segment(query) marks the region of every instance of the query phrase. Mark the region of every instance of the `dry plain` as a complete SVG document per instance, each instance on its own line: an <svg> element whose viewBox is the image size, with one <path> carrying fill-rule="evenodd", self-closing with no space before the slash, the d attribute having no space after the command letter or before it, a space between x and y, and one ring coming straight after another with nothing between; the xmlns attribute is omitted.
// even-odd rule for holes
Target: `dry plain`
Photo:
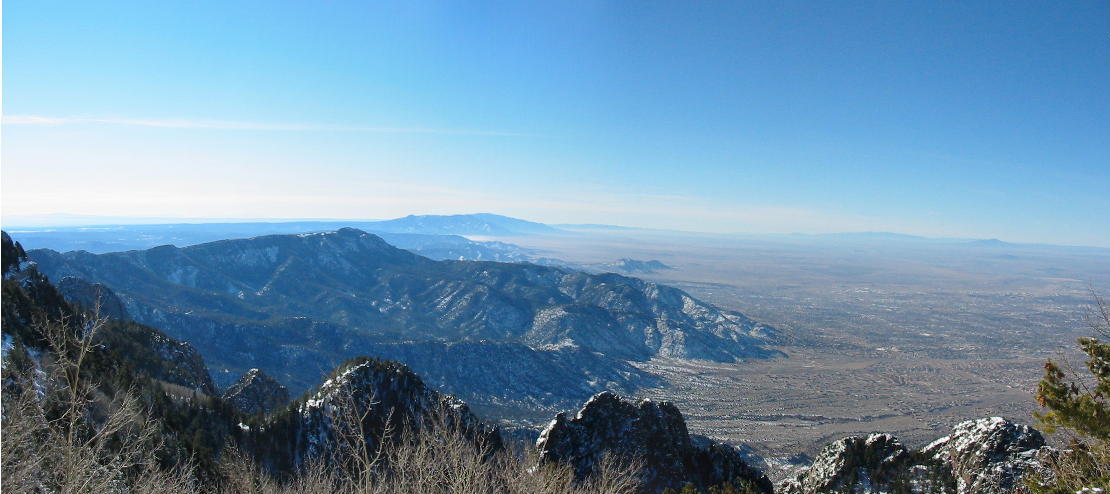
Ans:
<svg viewBox="0 0 1110 494"><path fill-rule="evenodd" d="M641 396L677 402L694 432L748 446L761 456L775 458L815 454L823 444L844 436L878 431L891 433L913 446L922 446L962 420L999 415L1032 424L1036 405L1032 395L1046 357L1071 357L1074 338L1089 333L1083 317L1092 291L1110 292L1110 249L1016 245L993 241L944 242L882 235L753 237L625 230L589 230L570 235L502 239L589 270L607 272L618 258L662 261L673 269L632 275L682 288L695 296L777 327L782 337L779 348L787 357L727 364L659 359L638 365L667 379L666 386L641 391Z"/></svg>

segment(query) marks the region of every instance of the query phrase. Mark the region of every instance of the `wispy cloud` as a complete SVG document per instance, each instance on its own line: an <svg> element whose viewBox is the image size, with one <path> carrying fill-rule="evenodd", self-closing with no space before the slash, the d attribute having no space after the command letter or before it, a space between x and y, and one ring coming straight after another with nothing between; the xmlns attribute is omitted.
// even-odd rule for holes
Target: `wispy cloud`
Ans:
<svg viewBox="0 0 1110 494"><path fill-rule="evenodd" d="M508 137L524 137L532 134L495 130L376 126L284 123L215 120L103 117L75 116L3 115L3 125L36 126L85 125L110 125L180 129L243 131L312 132L338 132L404 134L462 135Z"/></svg>

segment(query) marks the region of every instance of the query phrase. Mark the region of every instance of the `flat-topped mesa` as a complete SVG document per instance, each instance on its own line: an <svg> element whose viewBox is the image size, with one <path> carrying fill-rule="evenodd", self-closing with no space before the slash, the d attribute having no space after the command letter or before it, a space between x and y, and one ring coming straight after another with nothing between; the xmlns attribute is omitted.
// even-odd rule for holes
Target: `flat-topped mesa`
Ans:
<svg viewBox="0 0 1110 494"><path fill-rule="evenodd" d="M474 214L442 215L411 215L401 218L377 222L367 226L375 231L405 233L424 233L493 236L516 236L540 234L558 234L560 230L544 224L488 213L478 213Z"/></svg>
<svg viewBox="0 0 1110 494"><path fill-rule="evenodd" d="M1049 451L1040 433L1034 429L999 417L992 417L962 422L955 426L951 434L935 441L919 451L910 451L889 434L872 434L865 437L857 436L841 439L826 446L808 469L782 484L778 491L787 494L813 494L851 492L866 494L891 492L963 494L999 494L1010 493L1021 484L1025 474L1040 468L1039 458Z"/></svg>
<svg viewBox="0 0 1110 494"><path fill-rule="evenodd" d="M623 258L610 265L615 269L623 273L634 274L638 273L647 274L651 274L663 270L671 270L673 268L657 260L640 260L628 258Z"/></svg>
<svg viewBox="0 0 1110 494"><path fill-rule="evenodd" d="M223 398L243 413L250 415L258 413L267 414L289 402L289 395L286 387L257 368L252 368L224 392Z"/></svg>
<svg viewBox="0 0 1110 494"><path fill-rule="evenodd" d="M692 441L681 413L672 403L646 400L633 404L610 392L603 392L592 397L572 419L561 413L545 428L537 442L540 463L559 463L571 466L578 478L590 477L606 455L620 461L633 461L640 465L640 478L648 490L659 491L668 488L680 489L689 483L700 489L729 484L750 486L761 492L771 493L772 485L766 476L745 463L735 448L715 442Z"/></svg>

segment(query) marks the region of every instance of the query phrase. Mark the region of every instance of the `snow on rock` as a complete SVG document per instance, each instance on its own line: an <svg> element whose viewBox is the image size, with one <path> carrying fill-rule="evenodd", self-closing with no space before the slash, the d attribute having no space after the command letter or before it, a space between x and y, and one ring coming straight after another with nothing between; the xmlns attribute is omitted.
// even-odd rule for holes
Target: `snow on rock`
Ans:
<svg viewBox="0 0 1110 494"><path fill-rule="evenodd" d="M460 428L466 435L493 447L500 447L500 436L496 429L485 426L462 402L427 387L418 376L401 363L359 357L342 366L307 399L295 407L268 418L263 431L253 441L266 447L261 451L267 464L295 468L310 460L335 461L345 431L362 430L365 443L374 452L382 442L396 441L400 431L416 431L422 428L441 424ZM348 424L344 421L360 417L361 425ZM284 442L285 446L273 447Z"/></svg>
<svg viewBox="0 0 1110 494"><path fill-rule="evenodd" d="M1037 458L1046 451L1043 436L1036 430L999 417L993 417L963 422L955 426L950 434L935 441L919 451L911 451L887 433L844 438L825 447L808 469L780 485L779 492L787 494L809 494L849 492L864 494L897 492L963 494L996 494L1011 493L1021 482L1024 474L1039 467Z"/></svg>
<svg viewBox="0 0 1110 494"><path fill-rule="evenodd" d="M274 379L256 368L252 368L246 373L224 393L223 398L245 414L267 413L289 402L289 397L287 389Z"/></svg>
<svg viewBox="0 0 1110 494"><path fill-rule="evenodd" d="M792 481L783 486L780 490L789 493L808 493L837 492L848 490L865 493L886 492L885 486L893 477L901 474L910 458L910 451L894 437L888 434L872 434L866 437L858 436L844 438L827 445L815 459L811 467Z"/></svg>
<svg viewBox="0 0 1110 494"><path fill-rule="evenodd" d="M588 477L607 454L621 461L637 461L641 463L640 478L649 489L660 490L668 488L680 489L689 482L700 488L730 483L747 483L762 492L772 492L772 484L762 473L747 465L735 447L709 441L692 441L681 413L672 403L644 400L634 404L623 400L611 392L602 392L591 398L572 419L561 413L547 426L538 439L539 463L560 463L570 465L578 478Z"/></svg>
<svg viewBox="0 0 1110 494"><path fill-rule="evenodd" d="M1000 417L991 417L976 420L966 421L956 425L950 435L932 443L922 451L926 454L951 466L957 485L957 493L980 493L1009 492L1017 486L1025 473L1040 466L1036 459L1046 443L1040 432L1026 425L1017 424Z"/></svg>

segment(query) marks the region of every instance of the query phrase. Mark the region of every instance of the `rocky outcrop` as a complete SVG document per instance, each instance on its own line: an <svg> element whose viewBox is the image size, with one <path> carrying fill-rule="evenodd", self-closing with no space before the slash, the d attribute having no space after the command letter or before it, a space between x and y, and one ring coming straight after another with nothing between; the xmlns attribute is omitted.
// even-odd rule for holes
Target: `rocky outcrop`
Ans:
<svg viewBox="0 0 1110 494"><path fill-rule="evenodd" d="M153 328L130 321L108 320L100 335L102 346L126 359L134 369L156 380L215 396L217 391L204 360L196 349L187 343L172 338Z"/></svg>
<svg viewBox="0 0 1110 494"><path fill-rule="evenodd" d="M152 374L153 377L212 395L216 395L217 391L201 355L189 344L169 337L156 330L151 330L142 336L148 338L146 345L168 363L170 371L156 374Z"/></svg>
<svg viewBox="0 0 1110 494"><path fill-rule="evenodd" d="M645 400L635 404L623 400L613 393L603 392L590 399L573 419L560 413L541 434L537 444L540 463L558 463L570 465L579 478L587 478L607 455L621 461L636 461L641 465L640 476L647 489L657 491L667 488L683 488L687 483L703 489L724 484L747 484L762 492L771 493L773 484L762 473L748 466L734 447L710 441L692 441L680 411L671 403Z"/></svg>
<svg viewBox="0 0 1110 494"><path fill-rule="evenodd" d="M5 279L20 272L28 261L27 255L22 246L19 242L14 242L7 232L0 232L0 249L3 249L0 253L0 259L2 259L2 274Z"/></svg>
<svg viewBox="0 0 1110 494"><path fill-rule="evenodd" d="M262 430L248 435L245 444L254 445L266 464L279 471L291 471L312 460L327 462L338 461L336 456L350 432L358 430L370 451L376 451L382 443L400 440L403 432L414 432L424 428L441 426L456 427L473 440L494 448L500 448L500 436L496 428L485 426L461 401L428 388L416 374L400 363L357 357L338 367L311 396L303 401L268 418Z"/></svg>
<svg viewBox="0 0 1110 494"><path fill-rule="evenodd" d="M223 398L241 412L250 415L259 413L266 414L288 403L290 398L287 389L274 379L256 368L252 368L224 392Z"/></svg>
<svg viewBox="0 0 1110 494"><path fill-rule="evenodd" d="M781 487L779 491L789 494L806 494L852 492L865 493L883 493L901 490L907 492L945 492L946 471L939 463L927 460L919 461L921 455L916 455L890 434L872 434L867 436L853 436L836 441L826 446L814 460L809 468ZM913 486L917 486L924 490L913 490Z"/></svg>
<svg viewBox="0 0 1110 494"><path fill-rule="evenodd" d="M1010 492L1019 485L1024 474L1039 467L1038 457L1047 451L1044 438L1039 431L1026 425L1018 424L999 417L992 417L963 422L957 425L949 436L941 438L924 448L923 453L948 465L954 478L958 493L983 493Z"/></svg>
<svg viewBox="0 0 1110 494"><path fill-rule="evenodd" d="M1043 437L1037 430L997 417L962 422L949 435L941 438L919 451L909 450L889 434L874 434L864 437L851 437L839 440L826 446L808 469L781 485L779 492L790 494L807 494L853 492L862 494L891 492L969 494L1009 494L1020 484L1024 474L1039 467L1037 458L1046 452Z"/></svg>
<svg viewBox="0 0 1110 494"><path fill-rule="evenodd" d="M56 286L68 302L79 307L88 312L94 313L101 317L119 320L126 320L130 318L123 303L117 295L101 283L91 283L83 279L71 276L60 278Z"/></svg>

